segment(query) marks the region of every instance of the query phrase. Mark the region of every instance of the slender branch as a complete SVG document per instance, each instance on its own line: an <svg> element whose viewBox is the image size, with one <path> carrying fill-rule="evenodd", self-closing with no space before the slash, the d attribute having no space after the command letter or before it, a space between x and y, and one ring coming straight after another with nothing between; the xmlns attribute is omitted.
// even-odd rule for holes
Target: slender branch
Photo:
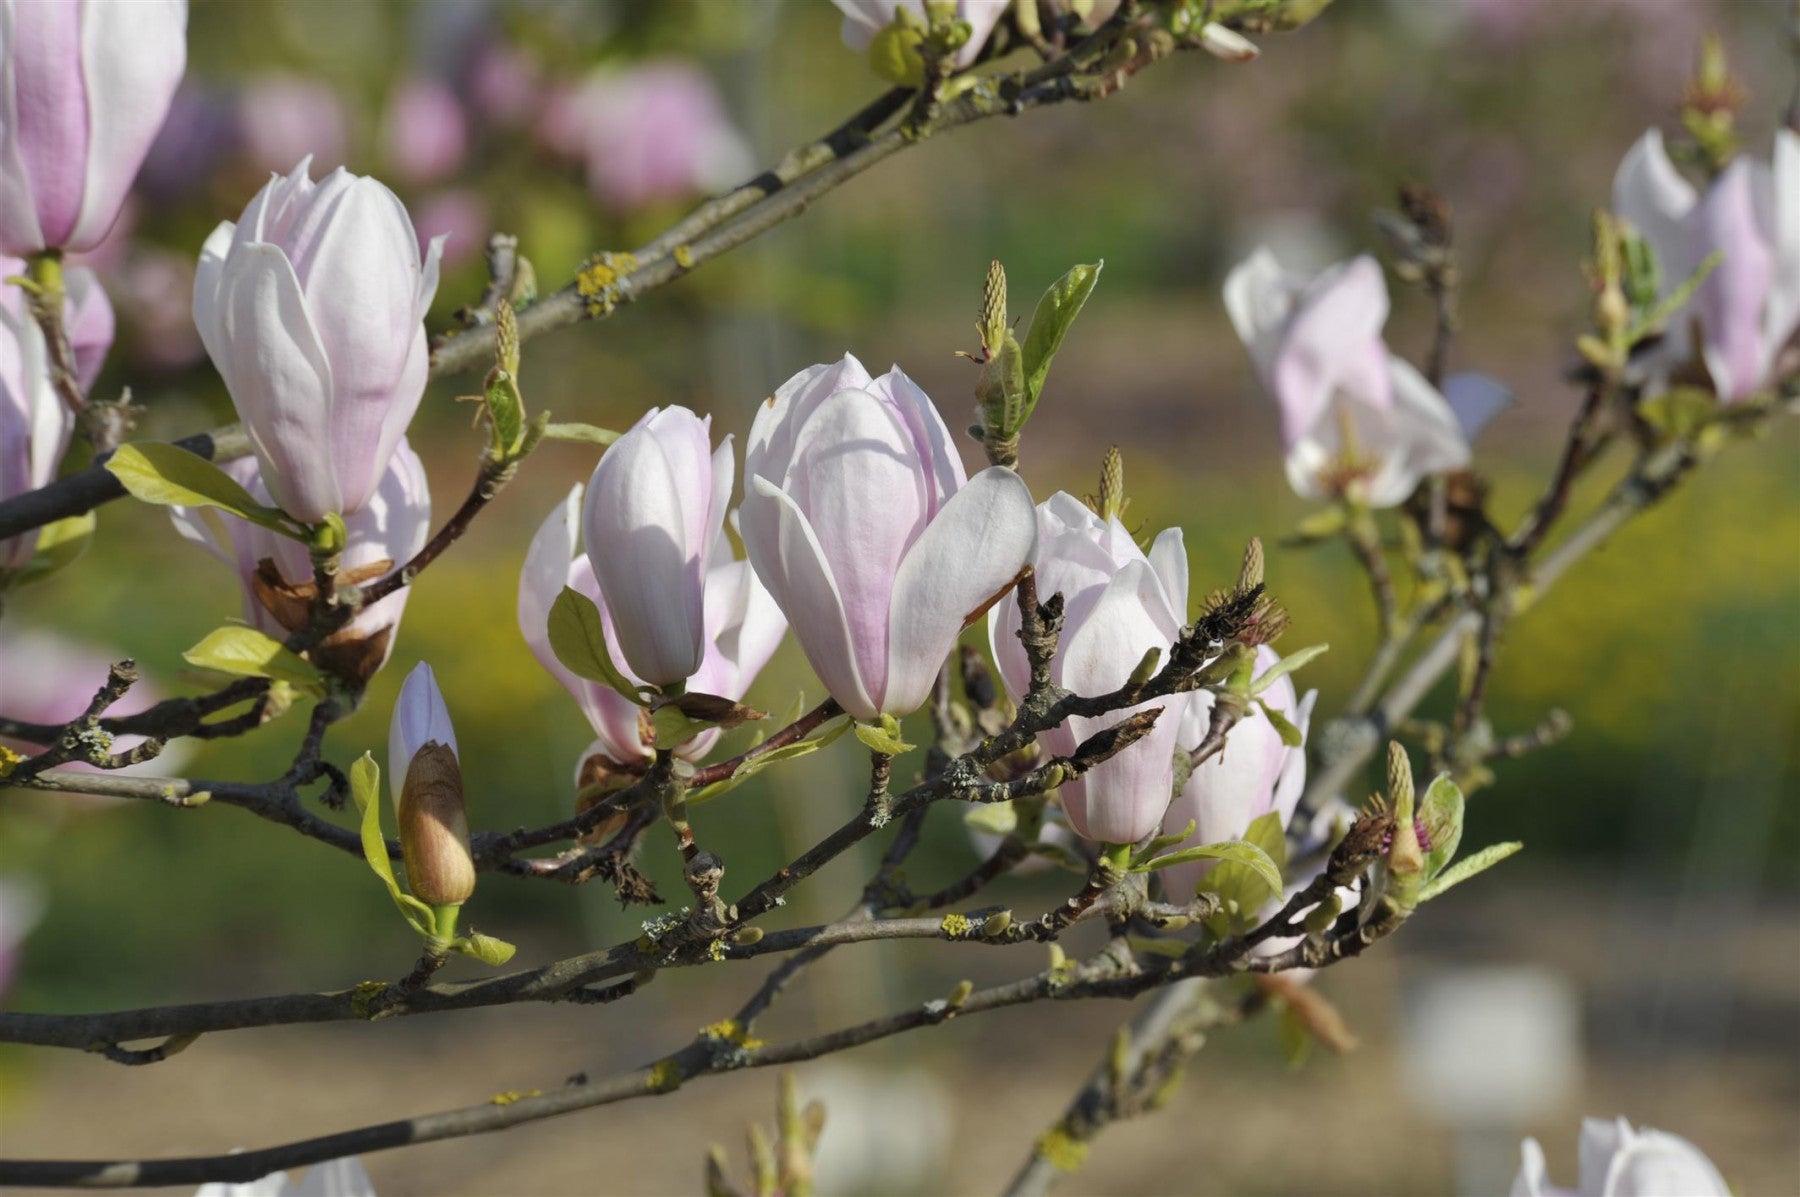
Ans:
<svg viewBox="0 0 1800 1197"><path fill-rule="evenodd" d="M566 286L518 312L518 329L521 340L588 320L602 318L805 211L816 200L889 157L932 136L998 116L1012 116L1065 101L1099 99L1117 89L1115 84L1161 57L1141 54L1115 69L1106 61L1113 46L1129 38L1131 22L1119 18L1054 62L1033 71L987 76L922 122L903 123L878 134L872 131L902 106L908 93L880 96L831 134L787 155L777 167L706 205L634 253L610 255L614 266L601 261ZM124 490L98 457L92 465L45 487L0 502L0 540L122 497ZM430 377L443 377L486 365L494 352L490 330L477 325L446 337L432 354ZM219 462L250 452L242 428L232 425L176 442L199 455ZM1085 71L1101 72L1086 83L1070 83Z"/></svg>

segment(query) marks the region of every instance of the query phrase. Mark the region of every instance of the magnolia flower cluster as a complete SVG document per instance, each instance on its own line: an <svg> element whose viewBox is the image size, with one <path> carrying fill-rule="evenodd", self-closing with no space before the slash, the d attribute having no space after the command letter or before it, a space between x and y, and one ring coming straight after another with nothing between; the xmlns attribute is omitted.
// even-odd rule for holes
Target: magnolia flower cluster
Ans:
<svg viewBox="0 0 1800 1197"><path fill-rule="evenodd" d="M1655 357L1664 375L1684 365L1698 353L1721 401L1739 401L1769 383L1777 356L1800 328L1800 135L1787 128L1777 131L1771 163L1739 154L1702 193L1679 174L1666 153L1660 132L1651 129L1634 145L1621 164L1614 181L1614 208L1647 240L1656 255L1665 289L1679 285L1716 252L1719 262L1682 309L1670 318Z"/></svg>
<svg viewBox="0 0 1800 1197"><path fill-rule="evenodd" d="M1301 497L1343 499L1375 508L1403 503L1425 476L1467 466L1470 442L1507 400L1507 391L1491 380L1475 374L1451 375L1441 394L1414 367L1388 349L1381 336L1389 311L1389 296L1379 263L1367 254L1309 277L1285 271L1267 249L1255 253L1229 273L1224 288L1226 310L1279 410L1289 483Z"/></svg>

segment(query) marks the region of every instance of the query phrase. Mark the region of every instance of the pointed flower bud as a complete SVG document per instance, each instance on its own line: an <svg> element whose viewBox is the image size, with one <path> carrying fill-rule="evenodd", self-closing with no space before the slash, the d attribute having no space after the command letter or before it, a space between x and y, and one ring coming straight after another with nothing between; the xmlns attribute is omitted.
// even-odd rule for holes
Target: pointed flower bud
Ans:
<svg viewBox="0 0 1800 1197"><path fill-rule="evenodd" d="M733 484L734 464L729 436L714 451L710 442L710 420L684 407L653 408L603 454L588 487L581 527L587 552L626 665L645 682L659 687L685 682L700 666L705 653L704 597L708 559L720 533Z"/></svg>
<svg viewBox="0 0 1800 1197"><path fill-rule="evenodd" d="M193 316L207 351L226 384L262 467L262 477L277 505L296 519L316 523L332 512L350 516L371 499L422 397L429 362L423 319L436 291L441 243L434 239L422 262L412 221L396 196L378 181L339 169L315 184L309 175L310 158L284 178L271 178L236 223L224 222L207 238L196 275Z"/></svg>
<svg viewBox="0 0 1800 1197"><path fill-rule="evenodd" d="M1104 520L1074 496L1060 492L1038 507L1039 542L1033 560L1040 596L1061 593L1067 616L1051 667L1052 681L1081 695L1100 695L1121 687L1150 650L1166 653L1181 630L1187 606L1188 570L1181 530L1167 529L1158 536L1147 556L1117 518ZM1069 756L1077 745L1143 711L1163 709L1150 731L1060 789L1071 828L1085 839L1108 844L1131 844L1155 830L1171 800L1174 776L1173 755L1183 722L1180 716L1186 698L1163 698L1096 718L1074 717L1038 737L1040 746L1050 755ZM990 644L1008 692L1016 701L1029 685L1029 665L1017 633L1021 623L1016 602L1004 602L988 613Z"/></svg>
<svg viewBox="0 0 1800 1197"><path fill-rule="evenodd" d="M1255 59L1260 53L1259 47L1241 34L1217 22L1209 22L1200 28L1199 37L1202 47L1216 57L1233 62L1246 62Z"/></svg>
<svg viewBox="0 0 1800 1197"><path fill-rule="evenodd" d="M185 66L186 0L135 0L129 3L93 3L80 0L8 0L0 6L0 252L25 257L48 249L91 250L107 235L166 115Z"/></svg>
<svg viewBox="0 0 1800 1197"><path fill-rule="evenodd" d="M1038 531L1028 488L1015 472L994 466L969 479L942 417L925 393L897 367L875 380L852 355L836 363L816 365L789 380L757 413L747 446L741 530L750 561L795 630L808 659L832 696L859 721L908 714L920 706L962 629L1010 586L1032 553Z"/></svg>
<svg viewBox="0 0 1800 1197"><path fill-rule="evenodd" d="M421 662L407 677L391 718L388 761L391 792L396 810L408 884L413 895L432 906L457 905L469 900L477 880L470 849L462 779L455 735L441 691L428 664Z"/></svg>

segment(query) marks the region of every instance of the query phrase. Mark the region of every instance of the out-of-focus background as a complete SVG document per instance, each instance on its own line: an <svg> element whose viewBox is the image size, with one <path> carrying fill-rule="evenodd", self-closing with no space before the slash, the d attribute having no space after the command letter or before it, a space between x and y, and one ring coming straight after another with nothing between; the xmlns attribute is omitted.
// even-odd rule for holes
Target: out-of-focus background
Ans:
<svg viewBox="0 0 1800 1197"><path fill-rule="evenodd" d="M1024 472L1038 494L1090 491L1105 446L1123 447L1134 522L1184 527L1200 591L1229 580L1246 537L1266 539L1271 583L1295 615L1286 648L1328 640L1333 652L1305 671L1326 715L1340 708L1367 658L1372 621L1365 588L1341 548L1275 548L1309 510L1283 483L1275 423L1218 299L1223 273L1259 243L1300 267L1377 249L1369 214L1405 179L1435 186L1454 205L1466 287L1454 365L1499 375L1518 395L1477 446L1502 516L1524 511L1551 464L1576 395L1561 378L1588 299L1578 261L1620 156L1649 125L1670 129L1701 35L1718 29L1749 92L1746 147L1762 155L1793 87L1783 4L1694 0L1368 0L1342 5L1245 66L1185 55L1106 101L986 123L913 149L834 193L799 220L608 320L529 343L523 381L532 408L620 428L651 404L688 403L741 437L757 402L797 369L851 350L876 371L901 362L957 427L971 404L973 324L986 262L1005 261L1019 309L1073 262L1106 259L1102 283L1059 359L1026 441ZM1503 641L1490 711L1503 734L1565 707L1576 729L1561 746L1513 764L1473 804L1466 844L1522 838L1526 854L1432 907L1396 939L1317 982L1351 1019L1362 1048L1289 1069L1268 1020L1215 1037L1169 1109L1106 1135L1071 1192L1430 1193L1503 1190L1523 1132L1542 1138L1555 1175L1572 1180L1577 1115L1624 1115L1697 1141L1742 1194L1800 1191L1800 872L1799 433L1790 425L1729 453L1546 597ZM189 319L193 260L212 225L235 216L270 170L345 165L394 185L425 234L450 236L433 325L479 294L486 233L516 231L545 288L561 285L590 251L640 244L703 194L834 125L880 88L824 3L195 2L188 77L116 239L95 256L123 326L100 390L131 385L150 436L178 436L231 418ZM82 1010L343 986L404 971L417 946L361 863L229 809L183 811L0 796L0 874L38 906L4 1001L14 1010ZM764 967L665 974L647 1001L214 1036L156 1068L126 1069L76 1053L0 1050L0 1141L9 1155L193 1154L287 1140L646 1062L737 1007ZM1124 1006L1057 1006L986 1016L800 1068L801 1089L829 1099L827 1192L980 1192L998 1188L1098 1057ZM517 571L532 529L594 462L589 449L551 444L413 594L394 658L326 749L338 761L384 745L391 699L414 660L430 659L450 699L477 826L509 828L567 814L575 758L590 737L576 708L525 651L513 616ZM70 672L76 709L114 657L133 655L165 693L182 689L180 651L238 611L234 582L150 509L122 502L103 510L95 552L51 584L10 596L0 632L0 709ZM741 1143L745 1119L769 1120L774 1076L755 1072L494 1137L369 1158L381 1192L693 1192L707 1142ZM777 1009L764 1034L785 1038L1041 967L1039 950L843 948ZM840 822L860 801L861 758L845 742L697 813L740 888ZM621 909L601 883L578 890L487 876L467 917L539 961L628 938L648 912ZM475 465L463 378L434 384L412 433L443 513L460 500ZM302 728L292 717L247 740L202 747L185 764L197 776L257 779L281 771ZM959 874L976 856L946 811L912 869L921 884ZM836 917L863 879L847 859L789 904L793 923ZM750 696L769 710L821 693L790 642ZM1423 352L1429 305L1392 279L1394 348ZM1068 879L1008 881L993 892L1026 911L1056 900ZM641 863L668 893L681 891L672 846L652 834Z"/></svg>

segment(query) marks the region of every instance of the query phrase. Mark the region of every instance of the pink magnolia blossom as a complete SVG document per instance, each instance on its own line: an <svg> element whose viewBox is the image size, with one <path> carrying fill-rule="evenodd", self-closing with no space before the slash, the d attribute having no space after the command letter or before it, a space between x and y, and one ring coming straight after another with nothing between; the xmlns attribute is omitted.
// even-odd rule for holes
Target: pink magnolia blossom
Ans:
<svg viewBox="0 0 1800 1197"><path fill-rule="evenodd" d="M906 715L920 706L963 627L1009 586L1031 555L1038 531L1028 487L1014 472L995 466L968 480L948 429L927 395L897 367L875 380L852 355L836 363L816 365L794 376L757 410L746 451L742 530L749 559L790 622L813 668L837 702L856 719Z"/></svg>
<svg viewBox="0 0 1800 1197"><path fill-rule="evenodd" d="M238 575L245 621L279 640L305 624L304 600L314 576L308 549L297 541L213 508L171 507L171 516L179 533L202 546ZM382 477L365 504L345 519L347 542L340 556L340 578L365 583L405 563L424 546L430 530L430 494L422 463L403 437L396 446ZM345 627L314 650L323 663L338 662L349 673L364 681L386 662L410 591L404 587L364 609ZM240 458L222 467L260 502L269 503L269 493L255 458ZM261 567L268 561L274 573Z"/></svg>
<svg viewBox="0 0 1800 1197"><path fill-rule="evenodd" d="M54 247L78 251L93 248L108 232L163 120L185 67L186 0L135 0L131 3L96 3L79 0L0 0L0 252L23 257Z"/></svg>
<svg viewBox="0 0 1800 1197"><path fill-rule="evenodd" d="M922 22L927 18L924 0L832 0L843 15L841 34L845 44L855 51L866 51L877 34L894 22L898 10L905 8ZM956 0L956 17L971 25L971 37L956 53L953 61L958 68L965 68L975 62L1012 0Z"/></svg>
<svg viewBox="0 0 1800 1197"><path fill-rule="evenodd" d="M709 558L720 535L735 477L729 436L714 451L710 442L710 421L684 407L652 408L603 454L589 482L581 526L586 549L626 665L641 680L660 687L684 681L700 667L708 642L704 614Z"/></svg>
<svg viewBox="0 0 1800 1197"><path fill-rule="evenodd" d="M109 655L103 647L78 641L46 629L26 627L9 618L0 622L0 714L27 722L59 726L81 716L108 677L111 665L126 654ZM121 717L142 713L166 696L153 680L142 676L106 714ZM112 771L128 775L178 770L189 754L189 741L173 741L153 761ZM114 753L130 751L144 741L141 735L116 735L109 749ZM5 741L20 752L37 752L41 746L19 741ZM87 771L92 767L78 761L58 768Z"/></svg>
<svg viewBox="0 0 1800 1197"><path fill-rule="evenodd" d="M351 515L371 498L422 397L429 362L423 319L437 288L441 246L434 241L423 257L406 209L379 181L338 170L314 184L303 161L289 176L271 178L236 223L224 222L206 239L194 290L194 317L207 351L226 383L262 467L262 478L279 507L299 520L318 521L331 511Z"/></svg>
<svg viewBox="0 0 1800 1197"><path fill-rule="evenodd" d="M251 163L259 169L278 173L290 169L292 164L310 158L324 167L336 167L347 161L350 139L349 118L332 87L318 79L279 74L255 76L238 94L238 136Z"/></svg>
<svg viewBox="0 0 1800 1197"><path fill-rule="evenodd" d="M1304 498L1344 497L1379 508L1404 502L1425 475L1467 466L1470 440L1505 401L1504 388L1476 374L1446 380L1447 398L1430 385L1412 366L1388 350L1381 336L1390 305L1380 266L1367 254L1308 278L1285 271L1267 250L1259 250L1230 273L1224 287L1225 306L1260 376L1279 408L1289 484Z"/></svg>
<svg viewBox="0 0 1800 1197"><path fill-rule="evenodd" d="M551 148L586 163L589 190L614 210L629 211L733 184L754 166L744 136L732 124L712 79L689 61L662 58L623 68L605 68L551 98L540 122L539 134Z"/></svg>
<svg viewBox="0 0 1800 1197"><path fill-rule="evenodd" d="M433 241L441 243L441 267L451 269L483 252L493 227L493 221L485 199L474 189L455 188L420 197L414 205L414 223L422 251L427 251Z"/></svg>
<svg viewBox="0 0 1800 1197"><path fill-rule="evenodd" d="M74 416L51 385L46 344L17 287L0 285L0 500L44 486L54 479L73 430ZM65 271L65 322L76 360L78 381L84 391L94 383L114 336L114 314L106 295L90 270L74 266ZM0 574L23 567L36 551L37 531L29 531L0 542ZM0 257L0 278L23 273L24 265L19 259Z"/></svg>
<svg viewBox="0 0 1800 1197"><path fill-rule="evenodd" d="M1635 1129L1623 1118L1612 1120L1589 1118L1583 1120L1579 1148L1579 1187L1571 1189L1549 1184L1542 1147L1532 1137L1522 1141L1522 1166L1510 1189L1511 1197L1729 1197L1730 1189L1712 1162L1691 1143L1680 1137L1650 1128Z"/></svg>
<svg viewBox="0 0 1800 1197"><path fill-rule="evenodd" d="M1614 210L1633 224L1656 252L1665 289L1688 278L1711 253L1720 252L1721 260L1683 310L1670 317L1657 355L1663 371L1687 361L1698 348L1721 401L1738 401L1768 383L1776 358L1800 327L1800 133L1778 130L1771 163L1740 154L1702 194L1678 174L1665 151L1660 132L1652 129L1635 144L1622 163L1614 181ZM1692 325L1699 323L1700 345L1693 344Z"/></svg>
<svg viewBox="0 0 1800 1197"><path fill-rule="evenodd" d="M573 588L599 606L611 656L636 681L645 680L631 673L618 636L616 613L610 609L586 553L580 553L583 488L578 485L549 513L532 540L519 582L518 618L522 634L537 660L575 699L599 739L583 755L583 761L596 754L623 766L649 758L651 738L641 716L642 709L609 687L574 676L558 660L548 641L549 610L564 587ZM785 620L747 562L733 558L727 537L715 529L703 586L703 646L701 662L688 679L688 690L740 700L778 646L786 630ZM711 729L677 747L678 756L697 761L717 742L719 732Z"/></svg>
<svg viewBox="0 0 1800 1197"><path fill-rule="evenodd" d="M467 151L468 130L466 117L455 93L443 83L428 79L411 79L398 86L390 101L383 127L384 156L399 178L414 184L434 184L455 173L461 167Z"/></svg>
<svg viewBox="0 0 1800 1197"><path fill-rule="evenodd" d="M1254 820L1274 810L1284 828L1293 816L1305 786L1306 758L1304 746L1288 747L1262 709L1254 706L1228 734L1224 750L1195 766L1163 817L1163 833L1178 834L1192 819L1196 831L1176 848L1240 839ZM1259 696L1305 735L1317 694L1314 690L1299 700L1290 676L1281 676ZM1178 746L1187 752L1197 748L1207 733L1216 696L1204 689L1190 695ZM1210 863L1198 861L1163 869L1164 884L1178 900L1189 900ZM1265 644L1256 651L1255 672L1260 675L1280 662L1274 650Z"/></svg>
<svg viewBox="0 0 1800 1197"><path fill-rule="evenodd" d="M1040 597L1060 592L1064 601L1064 630L1051 665L1052 681L1082 696L1101 695L1123 686L1148 651L1167 652L1186 621L1188 570L1182 532L1172 528L1159 534L1147 556L1117 518L1102 518L1074 496L1059 492L1037 508L1038 538L1033 562ZM1155 700L1097 718L1073 717L1038 738L1051 754L1067 755L1082 741L1142 709L1163 711L1149 734L1061 789L1062 802L1073 830L1086 839L1109 844L1130 844L1155 831L1173 796L1173 755L1181 729L1186 697ZM989 611L990 642L1004 684L1014 699L1022 698L1029 681L1029 666L1017 634L1020 624L1016 602L1004 602Z"/></svg>

